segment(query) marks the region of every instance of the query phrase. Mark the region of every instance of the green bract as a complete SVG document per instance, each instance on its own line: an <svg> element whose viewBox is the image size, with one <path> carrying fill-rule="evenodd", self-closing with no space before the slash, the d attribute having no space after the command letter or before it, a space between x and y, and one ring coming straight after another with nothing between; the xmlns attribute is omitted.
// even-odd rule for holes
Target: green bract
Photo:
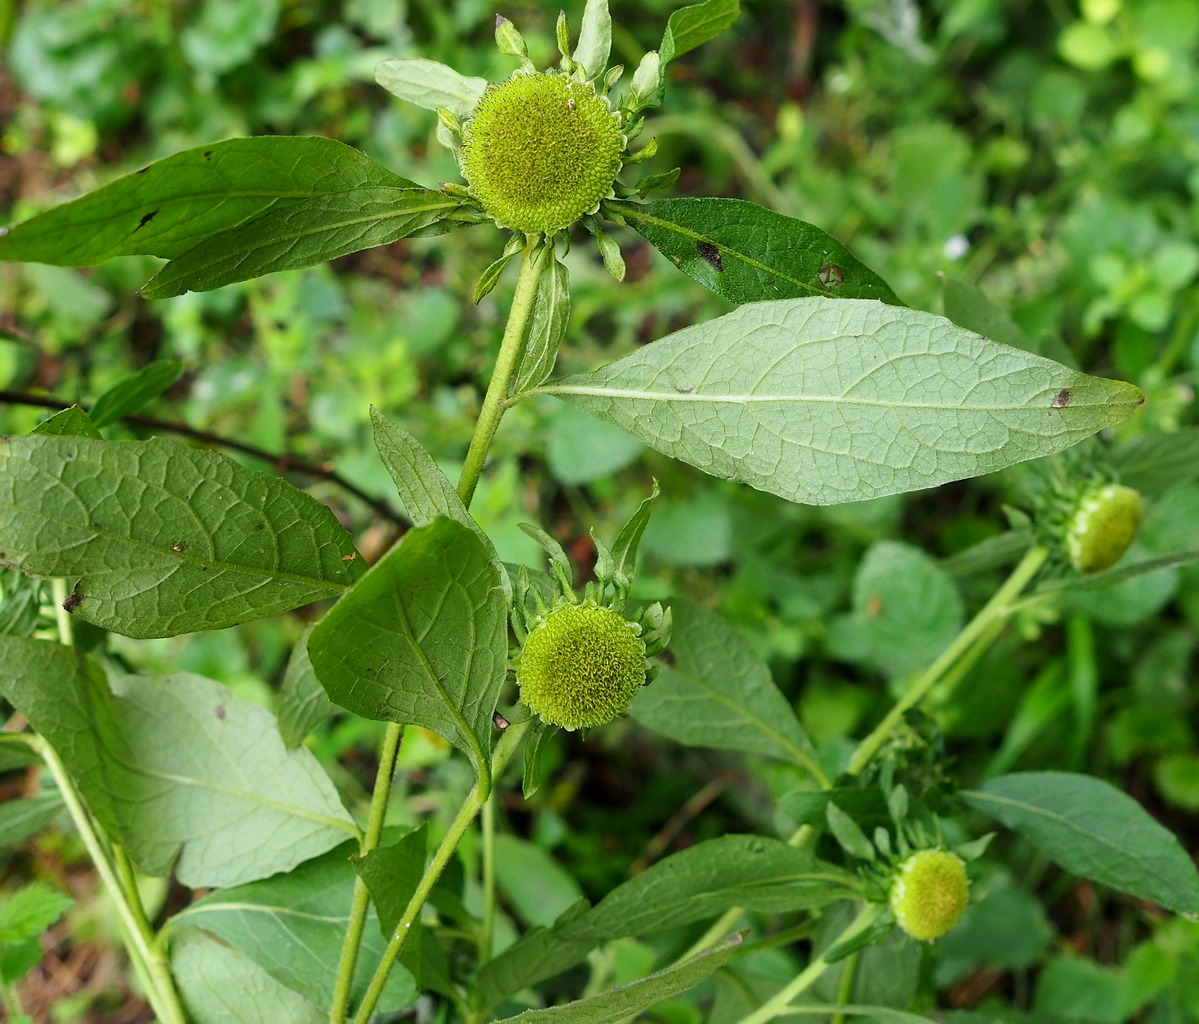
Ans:
<svg viewBox="0 0 1199 1024"><path fill-rule="evenodd" d="M964 862L957 855L945 850L923 850L908 857L900 866L893 880L890 895L890 905L901 928L909 935L921 941L929 941L941 937L954 927L969 901L969 885Z"/></svg>
<svg viewBox="0 0 1199 1024"><path fill-rule="evenodd" d="M609 608L588 602L562 605L550 611L530 632L520 654L517 676L523 702L547 723L572 730L601 725L614 719L626 709L646 679L646 645L640 637L641 628Z"/></svg>
<svg viewBox="0 0 1199 1024"><path fill-rule="evenodd" d="M1068 524L1065 541L1072 565L1081 573L1091 573L1106 569L1120 559L1137 534L1143 515L1143 502L1139 493L1131 488L1113 483L1087 491L1082 495Z"/></svg>
<svg viewBox="0 0 1199 1024"><path fill-rule="evenodd" d="M612 195L613 182L621 167L625 140L617 116L593 88L553 72L542 74L519 73L504 83L488 88L463 130L462 167L471 194L498 225L528 234L547 233L564 228L597 209L601 200Z"/></svg>

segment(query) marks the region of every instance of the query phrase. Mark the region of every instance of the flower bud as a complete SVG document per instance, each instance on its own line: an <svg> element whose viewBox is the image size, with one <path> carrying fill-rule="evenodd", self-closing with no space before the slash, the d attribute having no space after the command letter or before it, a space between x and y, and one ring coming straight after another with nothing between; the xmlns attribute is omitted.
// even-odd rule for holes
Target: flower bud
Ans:
<svg viewBox="0 0 1199 1024"><path fill-rule="evenodd" d="M954 927L969 901L969 885L964 862L956 854L943 850L923 850L908 857L900 866L891 884L890 905L901 928L909 935L921 941L929 941L941 937Z"/></svg>
<svg viewBox="0 0 1199 1024"><path fill-rule="evenodd" d="M497 224L526 234L547 233L564 228L597 209L600 201L610 195L616 174L620 171L625 140L616 115L593 88L559 74L517 74L506 82L488 88L463 130L462 166L472 194Z"/></svg>
<svg viewBox="0 0 1199 1024"><path fill-rule="evenodd" d="M646 679L646 649L638 626L609 608L588 603L565 604L552 610L530 631L521 651L516 675L522 701L546 723L572 730L605 724L624 712Z"/></svg>
<svg viewBox="0 0 1199 1024"><path fill-rule="evenodd" d="M1131 488L1113 484L1092 488L1083 494L1067 524L1065 543L1072 565L1081 573L1092 573L1108 568L1120 559L1137 534L1143 517L1143 504L1140 494Z"/></svg>

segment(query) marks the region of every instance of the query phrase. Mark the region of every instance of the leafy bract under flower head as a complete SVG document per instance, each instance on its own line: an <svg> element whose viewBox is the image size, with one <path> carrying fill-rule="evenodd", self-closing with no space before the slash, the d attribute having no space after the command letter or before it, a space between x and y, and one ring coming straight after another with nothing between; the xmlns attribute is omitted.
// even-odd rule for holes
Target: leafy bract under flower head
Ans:
<svg viewBox="0 0 1199 1024"><path fill-rule="evenodd" d="M463 130L462 167L471 193L498 225L525 233L547 233L564 228L597 209L599 202L612 194L612 184L621 167L625 141L617 116L593 88L558 73L518 73L506 82L488 88Z"/></svg>
<svg viewBox="0 0 1199 1024"><path fill-rule="evenodd" d="M551 610L530 632L521 651L517 674L522 701L546 723L572 730L603 725L624 712L646 679L646 645L640 636L641 628L609 608L585 602L563 604Z"/></svg>

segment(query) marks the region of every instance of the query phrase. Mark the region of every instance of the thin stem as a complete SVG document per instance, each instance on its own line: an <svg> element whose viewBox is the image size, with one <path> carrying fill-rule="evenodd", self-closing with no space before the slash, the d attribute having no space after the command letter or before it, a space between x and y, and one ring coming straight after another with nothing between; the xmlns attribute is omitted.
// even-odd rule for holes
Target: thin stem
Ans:
<svg viewBox="0 0 1199 1024"><path fill-rule="evenodd" d="M847 770L850 775L859 775L883 746L908 710L918 704L947 672L971 649L977 640L991 629L994 623L1006 619L1012 612L1011 604L1037 573L1048 555L1048 549L1038 544L1029 549L1004 583L971 621L899 700L869 735L862 740L855 751Z"/></svg>
<svg viewBox="0 0 1199 1024"><path fill-rule="evenodd" d="M846 958L838 990L837 1005L842 1007L850 1004L857 972L860 956L860 951L855 951ZM830 1024L845 1024L845 1014L839 1010L833 1016Z"/></svg>
<svg viewBox="0 0 1199 1024"><path fill-rule="evenodd" d="M477 782L468 795L433 857L399 921L354 1019L355 1024L368 1024L387 979L401 951L413 924L442 872L452 857L459 843L487 800ZM511 724L502 735L493 754L493 778L497 780L519 747L532 722Z"/></svg>
<svg viewBox="0 0 1199 1024"><path fill-rule="evenodd" d="M495 837L496 818L495 805L497 797L494 788L483 805L481 817L482 843L482 865L483 911L479 944L479 967L490 960L491 956L496 910Z"/></svg>
<svg viewBox="0 0 1199 1024"><path fill-rule="evenodd" d="M779 1014L797 997L807 990L830 966L822 953L790 983L768 1000L755 1011L742 1019L738 1024L764 1024ZM863 907L854 920L826 949L826 953L871 927L886 908L883 904L868 903Z"/></svg>
<svg viewBox="0 0 1199 1024"><path fill-rule="evenodd" d="M349 919L339 962L329 1020L331 1024L343 1024L347 1014L353 979L370 899L369 891L363 878L359 875L355 880ZM404 726L389 722L380 751L379 763L365 833L360 844L360 853L364 856L379 845L385 821L395 767Z"/></svg>
<svg viewBox="0 0 1199 1024"><path fill-rule="evenodd" d="M524 342L535 299L541 264L540 254L549 251L544 248L539 249L536 236L528 236L522 256L514 297L491 379L487 389L458 484L458 493L464 504L469 506L483 469L500 420L507 408L506 404L511 383Z"/></svg>

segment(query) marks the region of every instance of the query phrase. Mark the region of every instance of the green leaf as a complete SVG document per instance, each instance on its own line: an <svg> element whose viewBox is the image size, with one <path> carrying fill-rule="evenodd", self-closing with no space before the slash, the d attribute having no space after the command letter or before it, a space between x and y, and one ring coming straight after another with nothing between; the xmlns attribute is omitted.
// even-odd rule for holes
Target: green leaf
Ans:
<svg viewBox="0 0 1199 1024"><path fill-rule="evenodd" d="M741 934L734 934L695 956L636 981L574 1002L544 1009L530 1010L505 1020L506 1024L602 1024L638 1014L642 1010L696 986L731 960L742 940Z"/></svg>
<svg viewBox="0 0 1199 1024"><path fill-rule="evenodd" d="M44 791L36 796L25 799L9 800L0 805L0 846L14 845L39 831L53 820L63 808L61 795L55 791Z"/></svg>
<svg viewBox="0 0 1199 1024"><path fill-rule="evenodd" d="M1155 496L1178 484L1194 480L1199 474L1199 427L1186 427L1171 433L1140 435L1112 449L1110 458L1118 473L1120 482L1141 492L1147 496Z"/></svg>
<svg viewBox="0 0 1199 1024"><path fill-rule="evenodd" d="M0 983L10 985L18 981L42 961L43 951L38 937L30 937L24 941L0 946Z"/></svg>
<svg viewBox="0 0 1199 1024"><path fill-rule="evenodd" d="M170 919L170 929L186 926L202 929L239 950L286 988L325 1008L331 1004L340 954L348 922L355 875L348 859L351 849L346 845L289 872L207 895ZM361 996L386 945L372 912L364 934L351 994ZM417 996L413 980L406 970L394 970L385 988L381 1010L395 1010L407 1005Z"/></svg>
<svg viewBox="0 0 1199 1024"><path fill-rule="evenodd" d="M778 1016L834 1016L838 1014L852 1016L871 1016L878 1024L935 1024L929 1018L883 1006L861 1005L832 1005L812 1004L799 1006L789 1006L778 1011Z"/></svg>
<svg viewBox="0 0 1199 1024"><path fill-rule="evenodd" d="M246 955L197 931L188 929L174 936L171 945L171 969L190 1020L197 1024L277 1024L282 1021L292 1024L325 1024L328 1015L312 1002L278 982Z"/></svg>
<svg viewBox="0 0 1199 1024"><path fill-rule="evenodd" d="M886 283L831 236L814 226L736 198L663 199L645 204L610 201L607 205L692 279L737 304L818 295L839 298L878 299L894 305L903 305Z"/></svg>
<svg viewBox="0 0 1199 1024"><path fill-rule="evenodd" d="M100 669L78 651L41 640L0 637L0 693L25 715L63 759L91 811L145 873L164 876L173 867L181 883L194 888L236 884L289 869L357 833L351 818L342 806L331 781L308 750L285 750L267 710L234 696L220 684L198 676L116 677L111 691Z"/></svg>
<svg viewBox="0 0 1199 1024"><path fill-rule="evenodd" d="M769 669L737 631L720 616L687 601L671 602L673 621L671 643L657 678L637 694L628 712L640 724L686 745L757 753L803 765L811 771L818 767L818 756L789 703L770 677Z"/></svg>
<svg viewBox="0 0 1199 1024"><path fill-rule="evenodd" d="M610 551L597 544L599 556L597 560L596 573L597 578L605 578L614 574L621 574L631 579L635 575L638 549L651 516L653 501L661 494L656 478L652 483L651 494L641 502L637 510L620 531Z"/></svg>
<svg viewBox="0 0 1199 1024"><path fill-rule="evenodd" d="M595 372L568 377L539 388L621 428L660 451L719 477L737 480L797 502L833 504L930 487L1061 450L1127 417L1143 399L1132 385L1085 376L1043 358L991 342L928 313L868 301L816 298L749 304L715 320L679 331ZM1054 404L1062 390L1070 393L1068 405Z"/></svg>
<svg viewBox="0 0 1199 1024"><path fill-rule="evenodd" d="M484 78L463 76L449 67L434 61L420 58L385 60L376 65L375 78L377 83L397 97L429 110L447 108L460 118L471 113L490 83Z"/></svg>
<svg viewBox="0 0 1199 1024"><path fill-rule="evenodd" d="M150 299L170 297L189 291L203 291L276 272L312 266L347 254L425 233L462 205L462 200L444 193L419 188L365 187L310 198L298 204L284 205L202 241L178 257L141 289L141 296Z"/></svg>
<svg viewBox="0 0 1199 1024"><path fill-rule="evenodd" d="M285 611L319 599L334 597L364 572L351 540L328 508L281 479L247 469L222 454L164 440L99 442L82 437L0 437L0 560L37 576L80 578L69 601L76 615L101 627L135 637L159 637L218 628Z"/></svg>
<svg viewBox="0 0 1199 1024"><path fill-rule="evenodd" d="M612 31L612 21L607 0L587 0L583 16L578 43L572 55L574 60L580 67L587 80L594 83L602 76L607 66L610 52Z"/></svg>
<svg viewBox="0 0 1199 1024"><path fill-rule="evenodd" d="M702 842L665 858L613 890L589 912L560 930L561 937L568 940L590 938L597 942L620 937L645 935L716 916L733 906L764 913L777 913L817 906L855 895L857 887L851 876L778 839L754 835L727 835Z"/></svg>
<svg viewBox="0 0 1199 1024"><path fill-rule="evenodd" d="M72 406L56 413L35 426L31 433L35 435L62 436L80 436L101 440L101 434L95 423L86 411L77 406Z"/></svg>
<svg viewBox="0 0 1199 1024"><path fill-rule="evenodd" d="M707 1L676 10L670 17L660 49L661 60L664 64L692 50L722 33L733 24L739 13L739 0L705 0Z"/></svg>
<svg viewBox="0 0 1199 1024"><path fill-rule="evenodd" d="M585 958L596 942L590 938L566 941L559 935L564 926L587 912L590 906L584 898L563 913L552 928L535 928L526 933L518 942L507 948L480 968L476 984L482 1005L489 1008L509 995L568 969Z"/></svg>
<svg viewBox="0 0 1199 1024"><path fill-rule="evenodd" d="M7 894L0 902L0 945L19 942L39 935L51 926L75 901L55 890L45 881L36 881Z"/></svg>
<svg viewBox="0 0 1199 1024"><path fill-rule="evenodd" d="M385 168L353 148L323 137L265 137L230 140L183 151L15 226L0 236L0 260L41 262L67 266L91 266L121 255L148 254L171 260L187 256L188 274L169 268L142 291L147 297L179 293L193 287L213 287L277 269L307 265L400 237L413 228L411 204L432 203L434 194L442 207L415 217L422 225L457 208L457 201L425 190ZM214 238L228 259L222 267L213 262L219 254L200 244Z"/></svg>
<svg viewBox="0 0 1199 1024"><path fill-rule="evenodd" d="M536 844L509 834L495 836L496 874L498 886L519 918L530 926L550 926L563 913L584 897L578 883L549 853Z"/></svg>
<svg viewBox="0 0 1199 1024"><path fill-rule="evenodd" d="M1199 872L1173 833L1164 828L1131 797L1102 780L1078 774L1057 772L1031 772L1006 775L989 781L981 791L962 792L965 802L1018 832L1070 872L1189 916L1199 915Z"/></svg>
<svg viewBox="0 0 1199 1024"><path fill-rule="evenodd" d="M151 363L137 373L115 385L98 398L89 413L91 420L97 428L101 428L137 412L173 385L183 373L183 362L176 360L163 360Z"/></svg>
<svg viewBox="0 0 1199 1024"><path fill-rule="evenodd" d="M446 738L469 755L484 790L490 788L490 751L494 730L493 715L507 668L507 606L498 569L489 561L489 551L474 533L456 521L439 517L429 524L409 531L402 543L391 549L317 625L310 638L309 651L317 675L332 701L366 718L423 726Z"/></svg>
<svg viewBox="0 0 1199 1024"><path fill-rule="evenodd" d="M538 257L538 280L528 329L512 387L512 393L519 393L543 383L550 375L569 322L571 306L568 271L564 264L558 260L552 246L545 246Z"/></svg>
<svg viewBox="0 0 1199 1024"><path fill-rule="evenodd" d="M366 884L379 917L380 934L386 942L395 932L402 915L424 872L427 849L426 829L422 826L389 845L377 847L365 855L350 858L354 869ZM420 948L415 935L413 941L414 948ZM415 925L419 928L419 917Z"/></svg>
<svg viewBox="0 0 1199 1024"><path fill-rule="evenodd" d="M293 648L286 667L278 698L278 725L281 737L288 748L298 747L316 727L340 711L327 697L312 667L307 646L313 625L304 629Z"/></svg>

